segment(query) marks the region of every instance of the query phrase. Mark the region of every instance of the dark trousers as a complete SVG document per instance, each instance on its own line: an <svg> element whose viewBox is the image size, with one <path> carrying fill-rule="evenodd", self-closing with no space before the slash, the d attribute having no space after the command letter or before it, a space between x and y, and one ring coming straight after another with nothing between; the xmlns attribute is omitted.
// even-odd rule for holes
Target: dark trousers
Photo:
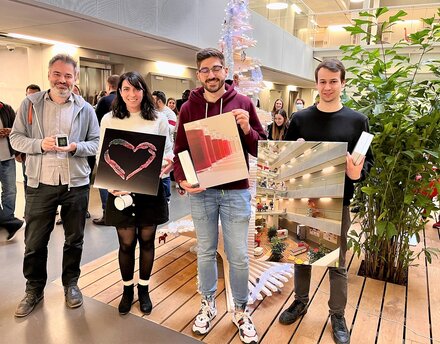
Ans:
<svg viewBox="0 0 440 344"><path fill-rule="evenodd" d="M350 215L348 206L344 206L343 209L341 231L341 240L339 260L339 267L329 267L330 289L330 297L328 303L330 311L330 314L335 314L344 315L347 299L347 273L345 265L345 260L347 248L347 233L350 227L351 223ZM311 274L311 265L294 265L294 275L295 299L307 304L309 301L309 294Z"/></svg>
<svg viewBox="0 0 440 344"><path fill-rule="evenodd" d="M164 177L166 178L162 178L161 181L163 185L165 192L165 196L166 194L167 201L169 201L171 196L171 182L170 177Z"/></svg>
<svg viewBox="0 0 440 344"><path fill-rule="evenodd" d="M89 185L78 187L71 187L69 191L67 185L53 186L40 184L38 188L27 187L25 213L26 224L25 233L25 252L23 266L23 272L26 279L26 291L36 294L43 293L47 278L47 266L48 244L55 220L57 207L61 204L61 217L63 221L65 240L63 250L62 275L62 282L64 286L76 285L80 274L80 264L82 253L84 231L89 194Z"/></svg>

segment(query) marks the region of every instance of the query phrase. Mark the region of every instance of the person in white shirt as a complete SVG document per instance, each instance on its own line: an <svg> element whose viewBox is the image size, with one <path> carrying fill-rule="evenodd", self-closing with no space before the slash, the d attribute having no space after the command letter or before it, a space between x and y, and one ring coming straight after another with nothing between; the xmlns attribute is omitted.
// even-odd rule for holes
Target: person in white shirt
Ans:
<svg viewBox="0 0 440 344"><path fill-rule="evenodd" d="M170 138L173 140L176 127L177 119L175 112L165 105L166 103L166 97L163 91L153 91L152 95L155 102L155 107L158 112L160 116L163 116L167 118L169 127ZM166 191L167 202L170 203L171 191L171 182L170 175L163 175L162 182Z"/></svg>
<svg viewBox="0 0 440 344"><path fill-rule="evenodd" d="M157 196L137 193L130 193L134 201L132 205L122 210L118 210L114 204L115 197L130 194L126 191L116 190L109 190L108 200L106 204L105 223L116 227L119 241L119 252L118 257L124 288L122 297L118 309L120 314L127 314L131 308L134 296L134 281L135 253L136 243L139 242L139 271L138 294L140 309L144 314L150 314L152 310L152 304L149 295L149 282L154 260L154 243L157 226L168 221L169 217L169 211L163 186L160 182ZM101 121L100 147L102 147L105 130L111 128L158 135L166 136L164 158L170 162L162 169L162 173L168 173L172 166L171 159L173 159L172 144L170 140L167 120L158 114L154 107L154 101L144 80L138 72L127 72L122 75L119 80L116 97L113 103L112 112L106 114Z"/></svg>

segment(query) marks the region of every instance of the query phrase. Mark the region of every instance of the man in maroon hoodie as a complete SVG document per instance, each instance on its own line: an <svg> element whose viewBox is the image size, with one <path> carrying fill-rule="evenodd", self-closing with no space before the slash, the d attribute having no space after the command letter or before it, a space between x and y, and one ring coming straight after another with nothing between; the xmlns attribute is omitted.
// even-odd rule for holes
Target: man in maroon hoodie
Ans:
<svg viewBox="0 0 440 344"><path fill-rule="evenodd" d="M248 97L238 94L232 85L226 85L225 80L228 73L223 54L214 48L207 48L198 52L196 56L198 70L197 77L203 86L192 91L188 101L182 105L174 150L175 154L174 175L181 188L190 194L191 212L197 235L199 291L202 295L201 307L193 326L193 332L204 335L211 329L211 321L216 315L215 295L217 286L217 273L216 252L218 240L218 219L220 215L224 240L224 245L230 267L230 281L235 307L232 320L239 329L240 339L246 343L257 343L258 337L250 316L246 311L248 296L248 278L249 272L247 248L248 225L251 213L250 197L248 178L206 189L191 186L186 180L177 154L189 148L183 124L231 111L235 117L244 153L248 164L248 154L257 155L258 140L265 140L266 136L257 116L255 107Z"/></svg>

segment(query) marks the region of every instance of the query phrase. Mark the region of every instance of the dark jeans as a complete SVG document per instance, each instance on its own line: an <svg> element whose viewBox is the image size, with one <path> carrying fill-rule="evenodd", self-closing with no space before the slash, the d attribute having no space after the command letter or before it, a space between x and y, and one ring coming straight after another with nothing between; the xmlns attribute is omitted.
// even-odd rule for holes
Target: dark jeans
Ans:
<svg viewBox="0 0 440 344"><path fill-rule="evenodd" d="M345 265L345 259L347 248L347 233L351 223L350 215L348 206L344 206L343 209L341 231L341 240L339 262L339 267L329 267L330 289L330 297L328 303L330 311L330 314L335 314L344 315L347 299L347 273ZM294 265L294 273L295 299L307 304L309 300L309 294L311 274L311 265Z"/></svg>
<svg viewBox="0 0 440 344"><path fill-rule="evenodd" d="M99 188L99 192L102 206L103 212L105 212L108 196L108 191L107 189L103 189Z"/></svg>
<svg viewBox="0 0 440 344"><path fill-rule="evenodd" d="M171 194L171 182L170 177L166 177L166 178L161 179L165 192L165 194L168 202L170 200Z"/></svg>
<svg viewBox="0 0 440 344"><path fill-rule="evenodd" d="M64 286L76 285L80 274L80 265L83 243L84 231L89 194L89 185L78 187L71 187L69 192L67 185L53 186L40 184L38 188L27 187L25 213L26 224L25 233L25 252L23 266L23 272L26 279L26 291L37 294L43 293L47 278L47 268L48 244L54 225L56 214L57 206L61 205L61 216L63 223L65 238L63 250L62 275L62 282Z"/></svg>

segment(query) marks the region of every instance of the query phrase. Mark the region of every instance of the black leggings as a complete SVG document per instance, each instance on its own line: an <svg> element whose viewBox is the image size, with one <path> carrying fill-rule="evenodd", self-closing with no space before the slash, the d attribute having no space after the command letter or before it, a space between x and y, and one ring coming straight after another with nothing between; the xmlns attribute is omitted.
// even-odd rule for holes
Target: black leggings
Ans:
<svg viewBox="0 0 440 344"><path fill-rule="evenodd" d="M136 242L139 241L140 250L139 267L139 279L145 280L149 280L151 273L154 260L155 248L155 236L157 225L149 225L137 228L133 227L118 227L117 229L119 244L119 254L118 256L121 273L123 281L128 281L132 280L134 276L135 254Z"/></svg>

